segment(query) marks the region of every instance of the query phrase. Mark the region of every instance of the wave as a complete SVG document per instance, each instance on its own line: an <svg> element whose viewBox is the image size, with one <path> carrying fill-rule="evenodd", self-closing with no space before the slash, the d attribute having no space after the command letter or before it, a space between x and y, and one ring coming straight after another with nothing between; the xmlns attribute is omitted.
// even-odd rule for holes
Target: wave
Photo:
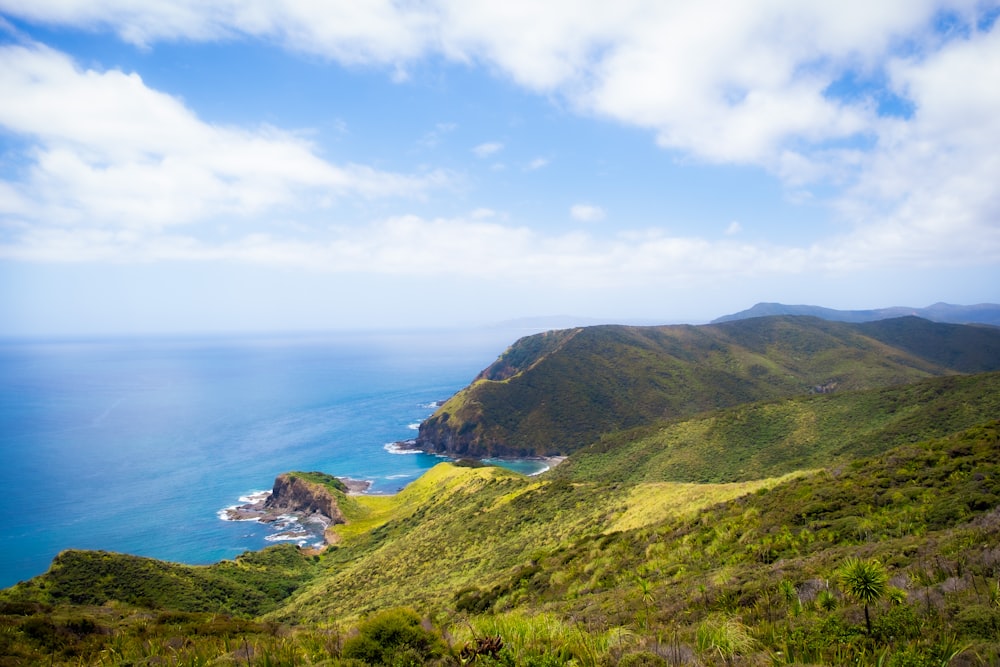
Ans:
<svg viewBox="0 0 1000 667"><path fill-rule="evenodd" d="M272 493L271 490L255 490L238 498L240 503L247 504L253 503L265 500Z"/></svg>
<svg viewBox="0 0 1000 667"><path fill-rule="evenodd" d="M265 541L271 542L292 541L304 544L308 541L311 535L305 532L283 532L277 534L265 536Z"/></svg>
<svg viewBox="0 0 1000 667"><path fill-rule="evenodd" d="M236 516L232 511L239 509L240 505L234 505L222 509L217 512L217 516L220 520L236 522L258 522L260 517L255 517L235 518Z"/></svg>
<svg viewBox="0 0 1000 667"><path fill-rule="evenodd" d="M418 454L423 453L419 450L412 448L415 442L411 440L407 441L386 443L382 448L391 454L407 455L410 454Z"/></svg>
<svg viewBox="0 0 1000 667"><path fill-rule="evenodd" d="M422 422L415 422L417 423L412 423L407 425L407 428L411 430L419 430L419 428Z"/></svg>
<svg viewBox="0 0 1000 667"><path fill-rule="evenodd" d="M273 493L269 490L254 490L240 496L238 499L239 504L228 506L218 511L217 515L220 520L229 521L258 521L260 517L252 515L257 509L248 506L261 504Z"/></svg>

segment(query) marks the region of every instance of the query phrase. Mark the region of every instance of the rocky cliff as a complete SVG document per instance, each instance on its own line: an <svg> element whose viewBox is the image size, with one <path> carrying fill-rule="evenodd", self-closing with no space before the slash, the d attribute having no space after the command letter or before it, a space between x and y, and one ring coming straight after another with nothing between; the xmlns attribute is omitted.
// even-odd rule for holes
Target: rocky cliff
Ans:
<svg viewBox="0 0 1000 667"><path fill-rule="evenodd" d="M337 488L332 481L329 485L316 481L309 481L304 477L294 473L283 473L276 478L271 493L263 503L263 510L265 514L260 520L267 521L270 516L272 521L283 514L293 514L303 519L318 519L330 525L344 523L346 521L330 486ZM340 492L347 491L346 487L341 483ZM340 482L334 478L330 479Z"/></svg>
<svg viewBox="0 0 1000 667"><path fill-rule="evenodd" d="M293 515L302 524L312 523L320 524L325 528L347 522L341 504L347 500L346 494L352 492L364 492L370 483L351 480L342 480L327 474L318 472L288 472L276 477L271 493L245 505L228 509L226 513L229 520L257 520L264 523L272 523Z"/></svg>

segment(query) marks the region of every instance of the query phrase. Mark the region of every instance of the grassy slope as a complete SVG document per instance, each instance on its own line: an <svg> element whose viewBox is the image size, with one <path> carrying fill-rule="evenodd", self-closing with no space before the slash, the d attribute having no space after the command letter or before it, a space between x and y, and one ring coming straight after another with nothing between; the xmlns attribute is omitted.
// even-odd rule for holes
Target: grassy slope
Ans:
<svg viewBox="0 0 1000 667"><path fill-rule="evenodd" d="M318 573L317 565L292 545L280 545L257 552L248 552L231 561L225 561L209 566L189 566L142 557L107 552L70 550L57 555L47 573L3 591L0 598L31 601L43 604L101 605L113 601L127 605L192 612L206 611L227 613L246 617L259 615L274 609L296 589Z"/></svg>
<svg viewBox="0 0 1000 667"><path fill-rule="evenodd" d="M856 457L875 454L893 446L918 439L942 436L986 421L1000 414L1000 372L975 375L936 378L901 387L813 396L739 406L709 413L687 420L667 422L610 435L576 453L558 469L558 474L581 482L613 478L624 482L669 481L731 482L845 463Z"/></svg>
<svg viewBox="0 0 1000 667"><path fill-rule="evenodd" d="M601 326L563 332L556 345L531 337L518 342L467 388L455 395L421 426L418 442L421 446L460 455L519 455L568 453L597 440L602 435L664 419L677 419L720 407L807 394L814 386L827 385L843 391L898 385L942 374L1000 369L1000 329L934 324L912 317L863 329L858 326L809 318L779 317L754 319L708 326L633 327ZM929 335L935 343L930 347L918 341Z"/></svg>
<svg viewBox="0 0 1000 667"><path fill-rule="evenodd" d="M981 375L937 378L910 386L747 405L641 432L628 432L576 454L543 479L526 479L498 469L467 469L441 465L393 498L358 498L377 507L368 522L339 529L347 538L330 558L333 574L322 578L289 604L285 618L319 619L325 615L359 612L394 604L449 605L448 596L470 585L505 586L504 580L540 555L563 547L571 541L655 523L671 516L690 515L711 504L775 484L774 476L809 469L842 466L860 456L880 453L900 444L944 435L985 422L1000 413L1000 372ZM370 592L360 600L356 594L362 589ZM684 483L708 480L716 484Z"/></svg>
<svg viewBox="0 0 1000 667"><path fill-rule="evenodd" d="M326 664L357 614L405 602L449 625L454 637L469 637L469 627L502 634L520 664L612 664L627 655L653 652L678 658L673 664L718 664L726 639L745 638L731 651L734 664L942 664L944 656L964 649L965 664L990 664L1000 658L996 629L1000 626L1000 554L1000 423L993 422L943 438L904 445L837 470L795 476L761 485L721 485L700 498L694 485L573 483L558 479L527 479L501 470L440 465L394 499L368 499L370 529L345 535L343 544L320 559L323 573L269 617L302 624L294 635L265 624L240 622L226 617L160 612L149 614L122 606L42 608L8 594L0 603L0 656L15 656L5 664L32 664L47 655L53 664L218 664L300 664ZM866 635L860 609L836 585L836 569L849 556L876 557L886 564L900 604L872 604L873 634ZM51 574L35 585L55 585ZM264 552L289 557L294 550Z"/></svg>
<svg viewBox="0 0 1000 667"><path fill-rule="evenodd" d="M934 379L903 387L746 405L659 427L622 434L578 453L543 478L526 478L502 469L439 465L394 496L347 496L341 499L351 523L334 528L341 541L316 564L290 547L271 549L205 568L168 564L150 559L89 552L65 552L46 575L16 589L15 593L40 602L99 604L109 600L189 611L212 610L248 615L272 611L282 618L313 621L330 616L355 615L396 603L448 607L456 590L486 582L497 586L537 555L548 553L580 539L656 523L673 516L690 516L708 505L777 483L769 478L804 469L816 469L883 451L897 444L937 436L986 421L1000 412L1000 373Z"/></svg>
<svg viewBox="0 0 1000 667"><path fill-rule="evenodd" d="M292 601L278 617L313 620L404 603L447 617L551 613L584 627L608 630L625 625L640 637L652 627L695 645L696 630L721 618L730 619L754 637L752 653L809 656L819 665L875 659L879 653L932 657L959 636L988 663L1000 650L994 631L1000 621L997 546L1000 542L1000 439L997 421L944 438L904 445L836 471L823 471L752 486L717 485L702 497L691 484L643 484L631 487L546 480L507 484L499 477L470 484L473 472L441 469L455 483L444 507L428 507L419 524L408 530L400 524L356 553L349 546L331 559L335 572ZM836 586L836 570L848 556L874 557L885 563L904 605L875 604L875 635L865 636L859 611ZM831 611L818 607L819 592L832 593ZM499 502L511 512L497 512Z"/></svg>
<svg viewBox="0 0 1000 667"><path fill-rule="evenodd" d="M248 574L236 574L241 563L201 568L167 565L131 557L75 553L47 575L6 594L0 602L0 649L28 664L41 655L60 656L68 664L97 661L96 656L121 655L103 664L136 664L154 654L208 665L212 656L229 655L233 665L241 642L250 642L269 664L316 664L337 651L341 628L363 613L405 603L452 626L452 633L500 631L526 664L531 655L551 655L585 664L612 663L624 654L663 650L664 637L675 652L712 664L718 648L702 635L714 628L747 635L737 654L756 661L795 656L800 664L870 664L882 653L901 664L923 664L953 647L956 636L986 664L1000 657L998 591L1000 528L1000 424L993 422L944 438L904 445L836 469L763 482L709 486L667 483L572 482L558 477L526 478L498 469L439 465L396 497L358 497L364 518L343 530L343 542L314 563L287 547L247 556ZM175 578L171 595L158 598L159 606L191 605L184 592L218 595L218 604L232 593L221 588L199 589L214 577L228 577L243 584L271 582L283 571L312 578L267 617L299 625L299 633L283 638L259 623L241 624L225 617L158 612L154 617L127 608L27 607L31 600L57 603L71 600L68 591L106 591L81 603L97 602L123 580ZM905 600L900 606L873 605L874 633L865 635L859 609L836 586L836 569L848 556L879 557ZM831 607L819 606L820 591L832 592Z"/></svg>
<svg viewBox="0 0 1000 667"><path fill-rule="evenodd" d="M510 579L520 577L533 560L579 539L675 516L689 516L708 505L776 484L772 479L726 485L652 484L635 487L575 483L527 478L496 468L463 468L444 463L435 467L396 497L376 500L380 513L361 531L357 525L338 529L346 533L343 541L322 559L327 573L306 587L273 616L285 620L314 622L329 617L343 618L405 603L438 610L452 607L457 591L484 583L504 587Z"/></svg>

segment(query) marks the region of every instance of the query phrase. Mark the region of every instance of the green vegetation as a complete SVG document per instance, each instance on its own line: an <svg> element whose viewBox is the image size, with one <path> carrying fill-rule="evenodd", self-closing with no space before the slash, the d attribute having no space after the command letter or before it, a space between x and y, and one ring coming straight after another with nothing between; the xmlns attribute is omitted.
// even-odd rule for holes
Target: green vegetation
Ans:
<svg viewBox="0 0 1000 667"><path fill-rule="evenodd" d="M662 422L607 436L584 448L557 469L557 474L579 481L595 481L612 477L623 482L692 481L716 483L760 479L768 476L847 463L859 456L869 456L917 439L941 436L988 421L1000 413L1000 373L988 373L975 376L949 376L886 389L805 396L786 400L751 404L715 411L684 420Z"/></svg>
<svg viewBox="0 0 1000 667"><path fill-rule="evenodd" d="M616 432L669 419L683 419L709 410L818 392L842 392L906 384L934 376L1000 370L1000 329L933 323L912 317L860 325L824 321L808 317L774 317L743 320L715 325L648 327L600 326L534 336L520 340L466 388L444 404L421 427L417 446L459 457L517 456L567 454Z"/></svg>
<svg viewBox="0 0 1000 667"><path fill-rule="evenodd" d="M357 635L350 637L344 644L341 651L343 658L357 660L367 665L384 665L394 667L409 667L437 663L449 652L440 635L422 626L422 619L417 613L409 609L393 609L378 613L360 624Z"/></svg>
<svg viewBox="0 0 1000 667"><path fill-rule="evenodd" d="M349 492L346 484L334 476L326 473L314 471L312 472L294 472L288 473L288 478L298 478L310 483L321 485L332 491L337 491L343 494Z"/></svg>
<svg viewBox="0 0 1000 667"><path fill-rule="evenodd" d="M572 482L563 478L527 479L496 468L463 468L442 463L396 497L359 497L382 512L365 531L352 532L315 562L289 547L262 552L264 558L298 559L313 575L271 612L246 621L224 613L141 609L139 601L69 605L65 595L39 599L57 583L59 570L5 592L0 618L8 651L20 656L55 656L64 664L97 663L113 641L122 660L102 664L145 664L135 656L175 656L178 664L246 664L236 656L252 653L250 664L358 664L352 637L388 637L382 625L403 628L377 644L402 645L398 653L364 653L366 664L453 664L483 637L501 637L502 649L476 657L478 664L757 664L941 664L947 656L961 654L964 664L989 664L1000 657L1000 555L1000 519L1000 423L994 422L947 437L907 444L839 468L758 484L716 485L711 503L656 512L647 510L670 484L635 485ZM846 575L854 560L882 563L888 586L879 594L867 595ZM105 571L78 566L80 591ZM402 639L406 627L425 639L424 645ZM641 496L646 509L635 513L630 499ZM179 578L199 569L175 566ZM385 613L406 606L418 611ZM680 497L664 495L665 506Z"/></svg>
<svg viewBox="0 0 1000 667"><path fill-rule="evenodd" d="M864 605L865 619L867 631L871 635L872 629L869 611L869 605L877 602L887 595L888 589L888 574L881 564L875 560L866 561L851 557L844 562L839 573L842 588L846 596L860 602Z"/></svg>
<svg viewBox="0 0 1000 667"><path fill-rule="evenodd" d="M1000 420L1000 372L969 376L947 375L879 389L864 388L747 403L604 435L545 475L528 478L497 467L441 463L394 496L347 496L322 473L290 473L308 482L323 485L345 502L349 523L332 528L339 540L319 555L283 545L206 567L190 567L119 554L71 551L59 555L48 573L0 593L0 667L11 665L455 665L519 666L796 665L972 666L1000 664ZM783 319L742 330L744 346L769 359L767 336L782 328L802 334L781 343L786 362L792 350L840 359L839 329L802 332L798 320ZM492 384L511 382L540 367L531 355L510 356ZM551 355L574 344L586 330L532 342ZM683 335L703 337L705 331L691 327Z"/></svg>
<svg viewBox="0 0 1000 667"><path fill-rule="evenodd" d="M115 603L157 609L168 609L187 612L215 611L244 617L258 616L273 610L295 590L317 574L317 564L292 545L279 545L257 552L248 552L233 560L202 567L181 565L148 558L106 552L72 550L59 553L46 575L19 584L8 590L16 599L45 604L101 605Z"/></svg>

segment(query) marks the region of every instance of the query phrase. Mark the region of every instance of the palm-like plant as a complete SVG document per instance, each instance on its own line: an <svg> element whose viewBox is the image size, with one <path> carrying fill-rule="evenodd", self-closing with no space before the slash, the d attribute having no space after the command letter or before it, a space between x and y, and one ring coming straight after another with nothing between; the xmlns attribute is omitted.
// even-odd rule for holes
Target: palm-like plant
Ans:
<svg viewBox="0 0 1000 667"><path fill-rule="evenodd" d="M840 582L845 595L863 604L867 631L870 636L872 631L869 610L869 605L883 598L888 591L888 575L883 565L876 560L863 560L851 557L847 559L841 567L839 573Z"/></svg>

